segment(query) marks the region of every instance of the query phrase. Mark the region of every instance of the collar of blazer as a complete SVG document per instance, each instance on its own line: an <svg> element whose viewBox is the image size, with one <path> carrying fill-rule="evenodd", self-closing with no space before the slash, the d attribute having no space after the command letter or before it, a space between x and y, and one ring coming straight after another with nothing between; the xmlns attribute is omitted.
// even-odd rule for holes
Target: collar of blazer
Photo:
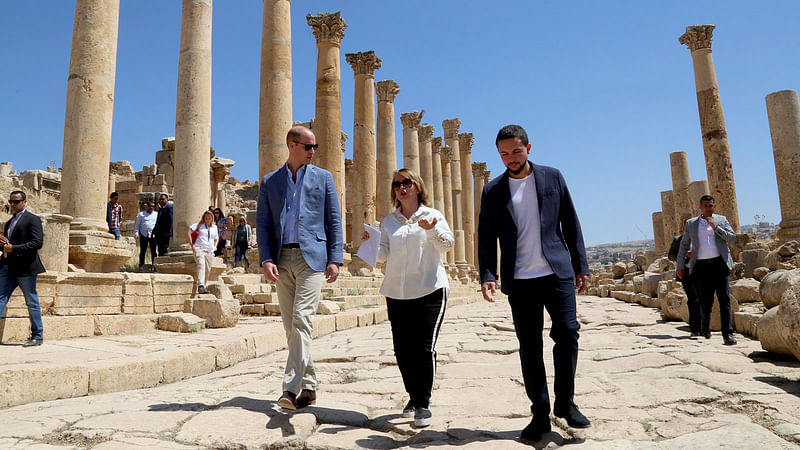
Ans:
<svg viewBox="0 0 800 450"><path fill-rule="evenodd" d="M531 166L536 186L537 200L540 210L539 212L541 216L541 207L544 188L547 182L548 182L544 168L529 161L528 162ZM513 213L513 208L510 191L510 173L508 169L501 175L499 182L498 180L499 193L502 204L506 204L509 211Z"/></svg>

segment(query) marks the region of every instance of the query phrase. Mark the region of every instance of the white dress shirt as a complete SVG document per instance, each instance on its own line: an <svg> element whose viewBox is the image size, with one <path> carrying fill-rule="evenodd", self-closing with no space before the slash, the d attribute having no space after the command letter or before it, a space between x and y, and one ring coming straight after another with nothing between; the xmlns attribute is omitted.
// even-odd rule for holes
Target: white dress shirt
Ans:
<svg viewBox="0 0 800 450"><path fill-rule="evenodd" d="M388 215L381 225L381 239L378 257L378 261L386 261L385 276L380 291L382 295L394 299L417 299L442 288L449 292L449 285L446 272L442 263L443 255L454 247L454 237L442 213L435 209L420 204L417 211L407 220L398 209ZM438 219L436 225L430 230L425 230L417 224L421 218L429 221L434 218Z"/></svg>
<svg viewBox="0 0 800 450"><path fill-rule="evenodd" d="M536 188L536 183L533 171L526 177L521 179L509 178L509 184L515 224L517 228L517 244L514 279L528 279L546 276L554 273L544 255L542 250L540 213Z"/></svg>
<svg viewBox="0 0 800 450"><path fill-rule="evenodd" d="M157 211L149 212L146 210L139 212L136 219L135 230L135 235L142 236L148 238L152 237L152 233L156 223L157 219Z"/></svg>
<svg viewBox="0 0 800 450"><path fill-rule="evenodd" d="M698 221L698 235L697 258L698 260L715 258L721 255L716 245L716 236L714 230L708 222L701 216Z"/></svg>

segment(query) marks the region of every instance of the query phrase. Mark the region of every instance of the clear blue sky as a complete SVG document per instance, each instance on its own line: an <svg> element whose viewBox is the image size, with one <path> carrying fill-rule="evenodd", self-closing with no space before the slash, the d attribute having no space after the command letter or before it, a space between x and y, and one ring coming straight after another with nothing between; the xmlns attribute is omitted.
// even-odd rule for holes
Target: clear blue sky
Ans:
<svg viewBox="0 0 800 450"><path fill-rule="evenodd" d="M316 46L304 15L341 10L348 25L342 45L342 117L344 130L352 137L353 71L344 61L345 52L373 50L383 61L375 80L395 79L402 89L396 100L398 159L402 161L401 113L425 108L424 122L432 123L441 136L441 120L456 117L462 120L462 130L475 133L472 161L486 161L494 178L504 170L493 142L498 129L509 122L524 125L533 139L532 161L560 168L567 180L580 215L587 245L652 237L651 213L661 209L659 191L671 189L669 152L687 151L693 180L706 178L690 52L677 41L687 25L715 23L713 52L730 142L742 224L752 223L756 212L777 223L781 217L764 96L774 91L800 88L800 26L800 1L528 1L294 1L292 2L294 120L306 121L314 115ZM0 19L0 160L13 160L15 170L42 169L52 160L61 165L66 86L75 2L64 0L5 1ZM121 7L111 160L129 160L137 170L153 161L162 137L174 135L181 1L123 0ZM232 175L244 180L257 178L258 107L262 2L258 0L217 0L213 7L213 100L212 145L219 155L236 160ZM349 140L347 158L353 154Z"/></svg>

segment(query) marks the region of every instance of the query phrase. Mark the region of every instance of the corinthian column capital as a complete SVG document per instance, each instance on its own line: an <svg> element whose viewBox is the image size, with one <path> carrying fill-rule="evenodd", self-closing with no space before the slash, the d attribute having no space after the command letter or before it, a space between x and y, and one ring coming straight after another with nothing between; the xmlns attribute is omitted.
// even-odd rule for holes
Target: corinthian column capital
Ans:
<svg viewBox="0 0 800 450"><path fill-rule="evenodd" d="M490 175L491 171L487 170L486 169L483 173L484 179L484 183L489 183L490 179Z"/></svg>
<svg viewBox="0 0 800 450"><path fill-rule="evenodd" d="M401 121L404 128L418 128L421 120L426 110L422 110L420 111L415 111L401 114Z"/></svg>
<svg viewBox="0 0 800 450"><path fill-rule="evenodd" d="M474 144L474 137L472 133L461 133L458 135L459 143L459 151L463 153L470 153L472 148Z"/></svg>
<svg viewBox="0 0 800 450"><path fill-rule="evenodd" d="M335 13L320 13L315 16L308 14L306 17L308 25L312 27L312 31L318 43L331 43L339 46L344 36L344 31L348 26L341 17L339 12Z"/></svg>
<svg viewBox="0 0 800 450"><path fill-rule="evenodd" d="M482 178L483 174L486 169L486 163L484 162L476 162L472 163L472 172L474 177L478 178Z"/></svg>
<svg viewBox="0 0 800 450"><path fill-rule="evenodd" d="M341 131L340 140L341 138L341 149L343 153L346 151L346 142L349 136L343 131Z"/></svg>
<svg viewBox="0 0 800 450"><path fill-rule="evenodd" d="M387 102L391 103L395 100L396 96L400 91L399 84L392 80L383 80L375 83L375 88L378 102Z"/></svg>
<svg viewBox="0 0 800 450"><path fill-rule="evenodd" d="M713 30L715 29L715 25L693 25L686 27L686 32L679 37L679 42L685 45L693 52L697 50L706 48L711 49L712 38Z"/></svg>
<svg viewBox="0 0 800 450"><path fill-rule="evenodd" d="M374 51L365 51L367 52L345 53L346 60L351 66L353 68L355 75L363 75L374 76L374 71L381 67L382 60L375 55Z"/></svg>
<svg viewBox="0 0 800 450"><path fill-rule="evenodd" d="M434 127L431 125L426 123L419 126L418 132L419 142L426 142L431 140L434 132Z"/></svg>
<svg viewBox="0 0 800 450"><path fill-rule="evenodd" d="M440 153L441 161L444 162L450 162L453 156L453 150L450 146L446 145L440 147L441 149Z"/></svg>
<svg viewBox="0 0 800 450"><path fill-rule="evenodd" d="M452 119L443 120L442 124L444 132L445 138L446 140L453 139L457 139L458 137L459 128L461 124L460 120L456 118Z"/></svg>
<svg viewBox="0 0 800 450"><path fill-rule="evenodd" d="M442 137L434 137L431 139L432 151L434 153L440 153L440 152L442 145Z"/></svg>

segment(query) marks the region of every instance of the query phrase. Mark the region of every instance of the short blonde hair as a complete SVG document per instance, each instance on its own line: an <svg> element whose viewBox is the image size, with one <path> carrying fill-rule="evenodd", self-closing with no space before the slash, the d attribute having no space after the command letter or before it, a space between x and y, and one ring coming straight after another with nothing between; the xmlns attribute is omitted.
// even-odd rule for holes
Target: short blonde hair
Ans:
<svg viewBox="0 0 800 450"><path fill-rule="evenodd" d="M412 181L416 187L418 192L417 196L419 203L426 206L430 206L427 190L423 181L415 172L407 168L402 168L394 172L391 179L393 181L398 174ZM400 202L397 198L394 189L390 187L392 205L393 204L396 208L401 206Z"/></svg>

